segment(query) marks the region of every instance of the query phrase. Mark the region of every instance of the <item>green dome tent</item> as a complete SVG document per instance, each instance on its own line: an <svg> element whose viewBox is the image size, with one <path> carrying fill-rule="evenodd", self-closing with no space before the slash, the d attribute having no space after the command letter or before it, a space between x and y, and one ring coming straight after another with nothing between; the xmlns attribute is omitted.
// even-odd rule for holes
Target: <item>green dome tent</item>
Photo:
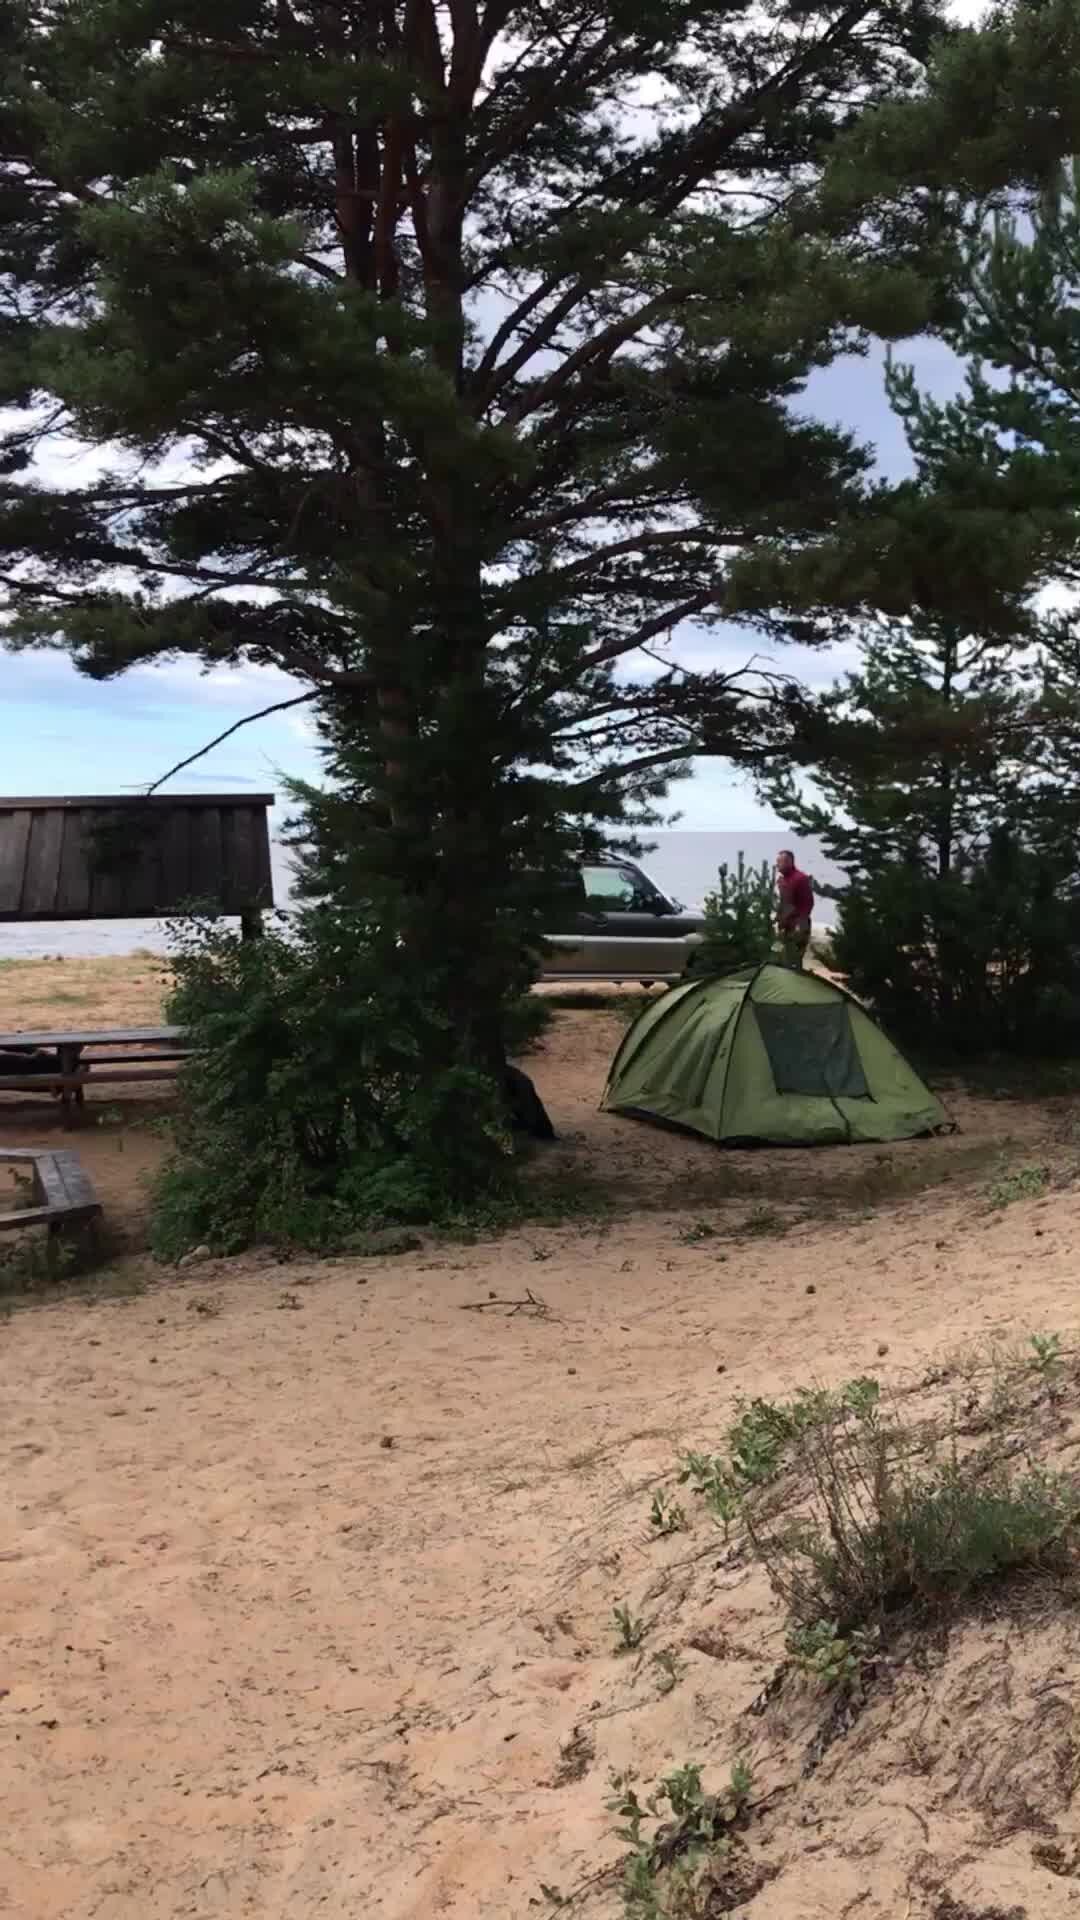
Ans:
<svg viewBox="0 0 1080 1920"><path fill-rule="evenodd" d="M718 1142L802 1145L896 1141L930 1133L950 1125L943 1107L863 1009L846 991L819 975L769 963L729 975L704 977L676 987L650 1004L627 1033L613 1061L601 1108L689 1129Z"/></svg>

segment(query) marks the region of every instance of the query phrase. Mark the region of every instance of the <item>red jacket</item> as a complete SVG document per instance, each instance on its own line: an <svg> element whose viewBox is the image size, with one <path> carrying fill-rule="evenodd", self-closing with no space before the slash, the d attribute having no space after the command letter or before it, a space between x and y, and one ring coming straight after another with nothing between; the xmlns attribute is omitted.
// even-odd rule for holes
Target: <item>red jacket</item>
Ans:
<svg viewBox="0 0 1080 1920"><path fill-rule="evenodd" d="M795 867L788 874L780 876L778 881L780 910L779 917L783 926L791 926L800 921L810 921L813 912L814 898L811 883L807 875Z"/></svg>

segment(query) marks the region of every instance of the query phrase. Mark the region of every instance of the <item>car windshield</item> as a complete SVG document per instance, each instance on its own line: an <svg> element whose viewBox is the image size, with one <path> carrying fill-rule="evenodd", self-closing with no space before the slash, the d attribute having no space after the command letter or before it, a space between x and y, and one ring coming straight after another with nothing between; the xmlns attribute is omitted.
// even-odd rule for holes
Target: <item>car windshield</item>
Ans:
<svg viewBox="0 0 1080 1920"><path fill-rule="evenodd" d="M633 912L656 913L665 905L661 896L644 874L629 865L597 865L585 867L583 875L588 910L603 913Z"/></svg>

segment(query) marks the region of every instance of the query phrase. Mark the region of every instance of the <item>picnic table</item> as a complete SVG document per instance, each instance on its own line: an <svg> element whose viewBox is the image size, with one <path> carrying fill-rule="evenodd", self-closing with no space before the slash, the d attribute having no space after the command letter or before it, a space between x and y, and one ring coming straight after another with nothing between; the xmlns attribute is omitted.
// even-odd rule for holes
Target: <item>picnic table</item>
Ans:
<svg viewBox="0 0 1080 1920"><path fill-rule="evenodd" d="M92 1076L95 1083L158 1080L170 1076L190 1051L183 1028L171 1026L116 1029L19 1031L0 1035L0 1057L5 1049L49 1054L55 1057L46 1067L38 1060L21 1073L13 1060L0 1058L0 1090L59 1093L63 1103L66 1119L70 1124L72 1105L83 1105L85 1082Z"/></svg>

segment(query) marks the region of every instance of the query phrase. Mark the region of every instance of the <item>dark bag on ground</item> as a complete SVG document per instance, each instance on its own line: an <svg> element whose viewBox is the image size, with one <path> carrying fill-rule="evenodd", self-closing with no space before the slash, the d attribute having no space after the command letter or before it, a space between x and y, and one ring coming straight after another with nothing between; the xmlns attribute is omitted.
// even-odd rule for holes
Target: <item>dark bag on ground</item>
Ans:
<svg viewBox="0 0 1080 1920"><path fill-rule="evenodd" d="M46 1050L32 1047L5 1047L0 1050L0 1076L25 1077L40 1074L55 1073L59 1071L59 1056Z"/></svg>
<svg viewBox="0 0 1080 1920"><path fill-rule="evenodd" d="M551 1122L531 1080L517 1068L509 1066L505 1069L504 1087L513 1129L527 1134L536 1139L552 1141L557 1138Z"/></svg>

